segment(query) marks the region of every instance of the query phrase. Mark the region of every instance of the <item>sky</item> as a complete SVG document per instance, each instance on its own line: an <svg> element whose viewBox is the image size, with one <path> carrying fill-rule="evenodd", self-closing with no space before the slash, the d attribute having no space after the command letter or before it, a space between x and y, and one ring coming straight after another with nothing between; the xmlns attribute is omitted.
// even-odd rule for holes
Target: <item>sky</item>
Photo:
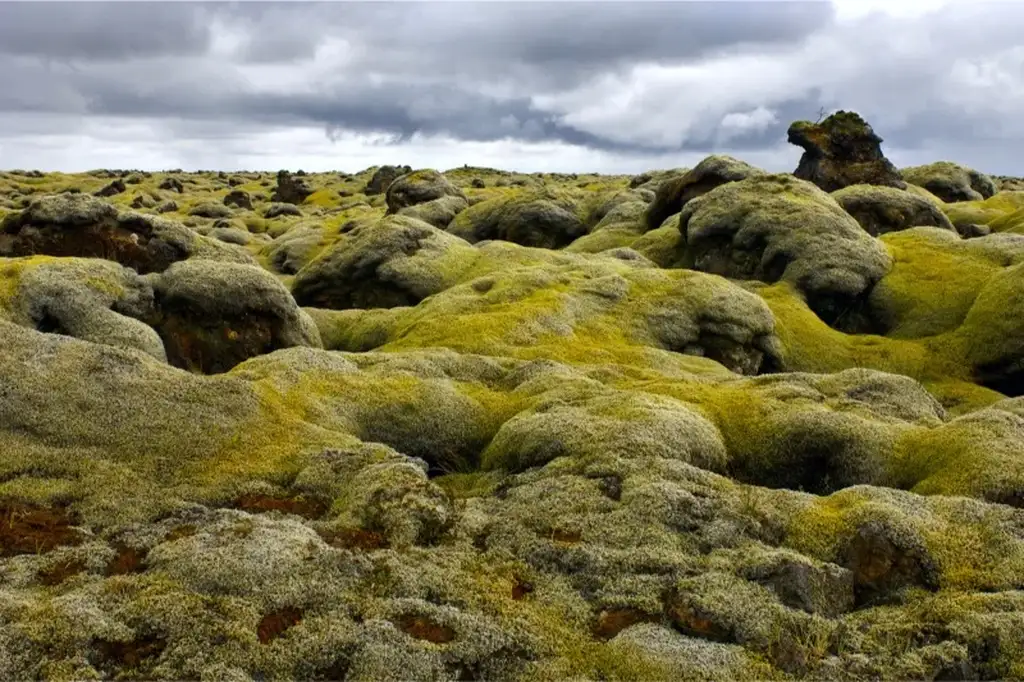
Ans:
<svg viewBox="0 0 1024 682"><path fill-rule="evenodd" d="M883 139L882 150L898 167L949 159L994 174L1024 174L1024 1L944 0L721 0L714 2L549 2L508 2L0 2L0 168L74 172L100 168L135 169L357 171L383 163L447 169L467 164L521 171L627 173L694 165L710 153L729 154L770 171L794 170L802 150L785 142L789 123L840 109L858 111Z"/></svg>

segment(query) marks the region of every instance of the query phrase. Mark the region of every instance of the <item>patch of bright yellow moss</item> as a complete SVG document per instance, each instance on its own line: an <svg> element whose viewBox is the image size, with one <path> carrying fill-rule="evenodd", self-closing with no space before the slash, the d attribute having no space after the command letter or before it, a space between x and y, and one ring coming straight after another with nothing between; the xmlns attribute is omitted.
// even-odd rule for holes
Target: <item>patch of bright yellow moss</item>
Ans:
<svg viewBox="0 0 1024 682"><path fill-rule="evenodd" d="M336 190L328 188L322 188L310 194L305 200L304 204L317 206L325 208L332 208L336 207L341 203L342 199Z"/></svg>
<svg viewBox="0 0 1024 682"><path fill-rule="evenodd" d="M920 338L956 329L963 321L982 287L1001 268L980 252L965 249L962 240L945 238L931 231L910 230L886 234L882 238L893 259L893 267L872 291L872 303L892 329L886 335L892 338Z"/></svg>
<svg viewBox="0 0 1024 682"><path fill-rule="evenodd" d="M987 225L994 232L1024 233L1024 191L1001 191L986 200L948 203L941 207L954 224L976 224Z"/></svg>
<svg viewBox="0 0 1024 682"><path fill-rule="evenodd" d="M968 369L937 351L943 347L942 341L892 339L877 335L863 334L851 335L835 330L824 323L811 311L795 289L784 281L770 286L754 289L770 307L776 319L776 331L783 344L783 363L787 370L824 373L840 371L852 367L862 367L910 376L919 379L937 379L968 378Z"/></svg>

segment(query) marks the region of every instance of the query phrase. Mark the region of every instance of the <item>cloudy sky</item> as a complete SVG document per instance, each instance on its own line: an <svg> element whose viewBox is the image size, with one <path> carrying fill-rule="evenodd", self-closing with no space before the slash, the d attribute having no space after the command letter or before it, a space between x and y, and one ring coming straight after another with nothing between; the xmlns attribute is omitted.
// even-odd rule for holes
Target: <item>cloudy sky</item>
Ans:
<svg viewBox="0 0 1024 682"><path fill-rule="evenodd" d="M710 152L728 153L770 170L793 170L801 152L784 141L788 123L839 108L857 110L873 125L889 158L901 166L948 158L994 174L1024 174L1024 2L964 0L899 0L632 2L278 2L190 3L0 2L0 168L78 171L94 168L289 169L354 171L386 162L444 169L465 164L529 171L630 172L694 164Z"/></svg>

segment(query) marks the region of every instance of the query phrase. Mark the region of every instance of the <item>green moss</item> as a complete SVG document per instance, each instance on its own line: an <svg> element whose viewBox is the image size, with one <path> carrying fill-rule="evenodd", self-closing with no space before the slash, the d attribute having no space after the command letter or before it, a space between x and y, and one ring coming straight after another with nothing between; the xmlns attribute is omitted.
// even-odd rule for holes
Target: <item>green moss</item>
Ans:
<svg viewBox="0 0 1024 682"><path fill-rule="evenodd" d="M979 224L989 226L993 232L1003 232L1024 234L1024 192L1016 191L1003 191L983 200L956 202L943 205L943 210L953 223L958 225L971 224Z"/></svg>
<svg viewBox="0 0 1024 682"><path fill-rule="evenodd" d="M458 473L446 474L432 480L455 499L463 499L489 496L496 488L503 478L501 472L473 472L471 473Z"/></svg>
<svg viewBox="0 0 1024 682"><path fill-rule="evenodd" d="M905 375L921 380L936 379L969 378L969 370L942 352L943 340L938 338L921 341L894 339L868 334L849 335L833 329L820 320L791 286L784 282L770 286L761 286L753 288L766 302L775 316L777 333L782 341L783 364L789 370L811 372L834 372L851 367L863 367Z"/></svg>
<svg viewBox="0 0 1024 682"><path fill-rule="evenodd" d="M922 228L886 234L882 238L893 260L893 267L872 291L871 302L874 313L887 329L886 336L899 339L913 339L951 331L960 326L985 283L1000 269L999 265L979 251L966 249L964 242L953 235L948 236L935 230Z"/></svg>
<svg viewBox="0 0 1024 682"><path fill-rule="evenodd" d="M342 199L336 190L329 188L322 188L317 190L308 196L303 203L307 205L312 205L324 208L334 208L340 205Z"/></svg>

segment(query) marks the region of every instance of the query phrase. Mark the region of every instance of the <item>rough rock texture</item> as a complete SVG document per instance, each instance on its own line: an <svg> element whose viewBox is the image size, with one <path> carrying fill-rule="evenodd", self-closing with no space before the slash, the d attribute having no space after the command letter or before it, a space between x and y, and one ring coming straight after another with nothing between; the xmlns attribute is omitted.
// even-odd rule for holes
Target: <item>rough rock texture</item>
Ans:
<svg viewBox="0 0 1024 682"><path fill-rule="evenodd" d="M655 196L646 215L646 223L649 230L657 229L672 215L680 212L689 201L708 192L721 184L738 181L746 178L763 174L763 171L735 158L723 155L713 155L704 159L694 168L678 176L661 180L657 187Z"/></svg>
<svg viewBox="0 0 1024 682"><path fill-rule="evenodd" d="M888 186L905 189L906 185L899 171L882 153L880 147L882 140L862 118L854 112L838 111L818 123L803 121L794 122L789 128L787 134L789 142L805 149L794 175L798 178L812 182L827 192L832 192L848 186L862 184Z"/></svg>
<svg viewBox="0 0 1024 682"><path fill-rule="evenodd" d="M587 232L587 228L580 214L578 202L570 196L545 190L526 190L517 191L475 204L458 215L448 226L448 231L470 242L476 242L498 239L515 243L525 246L555 249L569 244Z"/></svg>
<svg viewBox="0 0 1024 682"><path fill-rule="evenodd" d="M249 265L226 264L194 260L175 264L153 280L156 314L152 322L164 341L170 363L178 367L210 373L222 372L251 357L293 346L320 346L319 335L311 320L300 311L285 287L262 269Z"/></svg>
<svg viewBox="0 0 1024 682"><path fill-rule="evenodd" d="M902 176L909 182L922 187L946 202L974 201L989 198L996 194L997 188L992 178L973 169L947 161L941 161L933 163L901 169Z"/></svg>
<svg viewBox="0 0 1024 682"><path fill-rule="evenodd" d="M404 174L393 180L386 189L387 214L395 214L402 210L446 197L455 197L466 201L464 193L448 180L443 174L431 169L426 169Z"/></svg>
<svg viewBox="0 0 1024 682"><path fill-rule="evenodd" d="M932 226L950 230L955 228L936 202L900 189L890 187L867 185L851 185L830 194L843 209L853 216L865 231L874 236L918 226Z"/></svg>
<svg viewBox="0 0 1024 682"><path fill-rule="evenodd" d="M394 180L402 175L412 172L411 166L395 166L385 165L378 168L364 188L364 193L368 196L383 194Z"/></svg>
<svg viewBox="0 0 1024 682"><path fill-rule="evenodd" d="M120 212L112 205L83 194L62 194L43 197L32 202L26 210L7 216L0 225L0 255L9 256L41 255L104 258L132 268L141 274L162 271L175 262L193 257L197 257L236 262L253 262L249 255L203 237L174 222L139 213Z"/></svg>
<svg viewBox="0 0 1024 682"><path fill-rule="evenodd" d="M891 261L884 248L866 233L834 199L810 183L784 174L758 176L721 186L688 203L681 212L679 228L686 242L686 262L695 269L738 279L754 279L769 283L785 280L804 293L811 308L829 323L838 322L845 311L872 288L888 271Z"/></svg>
<svg viewBox="0 0 1024 682"><path fill-rule="evenodd" d="M276 180L277 182L276 186L271 197L271 201L278 203L293 204L300 204L304 202L309 195L313 193L313 190L305 179L297 175L293 175L287 171L282 170L278 172Z"/></svg>

